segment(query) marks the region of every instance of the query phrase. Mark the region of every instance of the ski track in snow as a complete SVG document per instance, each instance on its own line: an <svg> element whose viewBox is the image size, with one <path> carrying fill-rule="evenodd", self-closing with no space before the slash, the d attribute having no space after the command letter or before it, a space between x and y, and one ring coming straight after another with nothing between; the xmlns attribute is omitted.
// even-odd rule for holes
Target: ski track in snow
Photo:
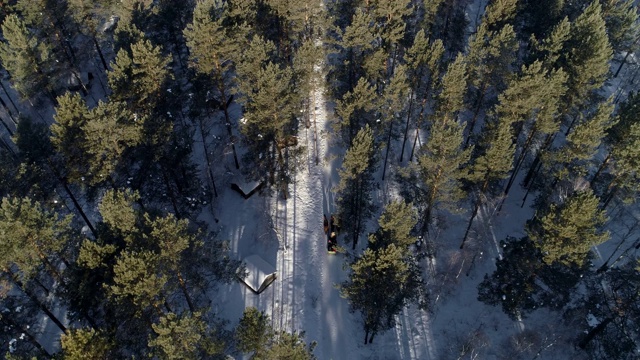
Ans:
<svg viewBox="0 0 640 360"><path fill-rule="evenodd" d="M349 313L349 303L340 296L336 285L347 279L348 275L344 254L328 255L326 248L326 236L322 228L323 213L328 217L335 212L335 201L332 189L338 182L337 169L338 158L332 150L331 140L325 135L331 131L323 87L319 87L312 97L311 127L300 129L299 138L308 146L300 161L306 161L308 166L299 166L299 170L290 186L290 196L288 200L272 199L274 222L279 242L277 257L278 280L274 283L271 302L267 310L271 315L274 328L287 331L305 331L307 342L317 341L318 345L314 351L318 359L436 359L435 341L432 333L430 315L414 307L405 308L396 318L397 323L394 329L377 334L374 344L363 346L363 333L359 313ZM341 245L345 247L343 235L338 238ZM316 153L319 161L316 166Z"/></svg>

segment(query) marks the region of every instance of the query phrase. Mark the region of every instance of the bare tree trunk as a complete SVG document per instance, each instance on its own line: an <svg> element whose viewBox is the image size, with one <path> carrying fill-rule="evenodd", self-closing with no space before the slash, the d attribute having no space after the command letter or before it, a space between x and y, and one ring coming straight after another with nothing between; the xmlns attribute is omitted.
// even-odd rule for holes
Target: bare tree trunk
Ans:
<svg viewBox="0 0 640 360"><path fill-rule="evenodd" d="M599 324L594 328L588 332L586 336L580 341L578 345L581 349L585 349L589 343L591 341L600 333L605 329L607 325L613 321L615 319L612 317L608 317Z"/></svg>
<svg viewBox="0 0 640 360"><path fill-rule="evenodd" d="M603 161L603 163L601 164L591 180L590 183L591 184L595 183L598 178L610 160L611 158L611 153L609 153L605 158Z"/></svg>
<svg viewBox="0 0 640 360"><path fill-rule="evenodd" d="M94 44L97 51L102 64L105 71L109 71L108 66L102 51L95 35L93 35L92 38Z"/></svg>
<svg viewBox="0 0 640 360"><path fill-rule="evenodd" d="M204 128L203 121L201 118L199 121L200 125L200 129L201 139L203 143L203 147L205 152L205 156L207 168L207 175L212 185L212 188L214 192L215 197L218 197L218 195L212 171L211 164L209 156L208 148L205 135L204 134Z"/></svg>
<svg viewBox="0 0 640 360"><path fill-rule="evenodd" d="M32 301L37 305L62 332L66 332L67 329L47 307L43 303L38 300L36 296L29 292L23 284L17 279L16 275L10 272L5 269L5 271L11 280L16 286L19 289Z"/></svg>
<svg viewBox="0 0 640 360"><path fill-rule="evenodd" d="M20 324L15 321L10 316L0 315L0 320L4 322L8 325L16 328L20 330L20 333L25 335L28 339L30 343L49 359L53 356L45 349L29 331Z"/></svg>
<svg viewBox="0 0 640 360"><path fill-rule="evenodd" d="M0 88L1 86L6 95L9 100L14 107L16 111L17 114L20 114L20 110L17 107L7 90L2 81L0 81ZM17 126L17 122L13 125Z"/></svg>
<svg viewBox="0 0 640 360"><path fill-rule="evenodd" d="M410 93L409 100L409 104L406 123L403 140L399 161L402 162L404 153L405 145L407 140L412 110L413 104L413 88L412 88Z"/></svg>
<svg viewBox="0 0 640 360"><path fill-rule="evenodd" d="M419 137L419 130L420 129L416 128L416 134L414 140L414 141L411 152L409 161L410 163L413 159L415 152L416 145Z"/></svg>
<svg viewBox="0 0 640 360"><path fill-rule="evenodd" d="M385 179L387 164L389 152L390 150L392 133L393 119L390 122L388 137L387 141L387 145L384 163L383 166L382 181L386 180Z"/></svg>

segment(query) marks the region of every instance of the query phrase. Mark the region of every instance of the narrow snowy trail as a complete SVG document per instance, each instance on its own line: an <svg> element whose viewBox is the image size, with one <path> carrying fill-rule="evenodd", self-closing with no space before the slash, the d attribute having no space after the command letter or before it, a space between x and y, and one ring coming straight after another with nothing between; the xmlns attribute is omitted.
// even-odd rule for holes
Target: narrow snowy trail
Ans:
<svg viewBox="0 0 640 360"><path fill-rule="evenodd" d="M323 87L319 87L311 97L310 127L300 129L299 138L307 153L300 158L299 170L290 186L290 198L286 201L279 199L274 201L275 216L274 223L281 244L277 254L277 264L279 279L275 283L271 308L274 328L289 331L306 331L306 341L317 341L319 345L314 352L320 359L351 359L348 349L354 345L351 318L346 301L340 298L339 292L334 285L343 281L346 275L343 269L344 258L341 254L333 255L327 254L326 239L323 229L323 213L328 217L335 210L332 189L336 180L335 167L329 153L329 126ZM347 324L347 329L342 325Z"/></svg>

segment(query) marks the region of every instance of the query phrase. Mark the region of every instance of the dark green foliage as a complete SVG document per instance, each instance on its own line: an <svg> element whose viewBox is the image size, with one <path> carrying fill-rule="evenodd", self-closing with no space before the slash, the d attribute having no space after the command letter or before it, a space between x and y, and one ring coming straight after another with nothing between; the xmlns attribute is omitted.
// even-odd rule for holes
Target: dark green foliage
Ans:
<svg viewBox="0 0 640 360"><path fill-rule="evenodd" d="M308 345L304 341L304 332L299 332L289 333L282 331L274 331L271 325L271 321L267 315L253 307L246 307L239 324L235 331L238 350L244 353L252 353L251 359L262 360L275 360L284 359L307 360L314 360L315 356L312 353L316 343L314 342Z"/></svg>
<svg viewBox="0 0 640 360"><path fill-rule="evenodd" d="M92 328L86 329L78 329L70 330L68 333L61 336L62 358L65 360L83 360L87 359L94 360L110 358L113 355L110 354L114 346L113 342L104 334Z"/></svg>
<svg viewBox="0 0 640 360"><path fill-rule="evenodd" d="M585 268L560 266L556 265L546 265L542 260L542 253L529 238L516 239L512 237L501 241L502 254L496 261L496 269L491 276L487 274L478 287L478 300L491 305L500 305L505 313L514 320L522 319L528 313L538 308L545 307L556 309L564 307L570 299L577 283L585 272Z"/></svg>
<svg viewBox="0 0 640 360"><path fill-rule="evenodd" d="M192 314L187 314L177 315L174 313L169 313L159 319L158 323L152 324L154 334L149 341L149 347L155 350L157 356L161 359L169 359L173 360L209 357L221 354L221 344L217 344L211 334L201 314L196 312Z"/></svg>
<svg viewBox="0 0 640 360"><path fill-rule="evenodd" d="M599 199L593 195L592 191L588 189L571 195L559 206L553 203L545 214L532 222L529 231L529 237L540 250L542 254L542 260L547 264L560 263L567 266L573 265L582 266L591 248L604 242L609 239L609 232L601 230L606 221L605 211L599 208Z"/></svg>
<svg viewBox="0 0 640 360"><path fill-rule="evenodd" d="M8 15L2 24L2 31L5 41L0 44L0 59L3 67L10 73L13 86L23 98L28 99L34 98L43 92L48 95L53 90L53 84L48 80L50 67L48 63L51 51L50 47L31 34L22 20L15 14Z"/></svg>
<svg viewBox="0 0 640 360"><path fill-rule="evenodd" d="M538 38L544 38L551 31L550 29L559 22L564 15L564 4L567 0L525 0L523 2L521 18L525 22L524 29L526 33L525 37L531 34Z"/></svg>
<svg viewBox="0 0 640 360"><path fill-rule="evenodd" d="M123 48L119 51L114 62L111 64L112 68L108 75L110 87L112 91L111 100L125 102L132 111L141 111L148 116L160 100L160 96L164 94L164 90L169 77L169 59L161 55L161 48L152 45L149 40L143 39L131 44L130 53Z"/></svg>
<svg viewBox="0 0 640 360"><path fill-rule="evenodd" d="M262 312L253 307L249 307L244 310L243 316L236 330L236 336L238 349L244 353L253 353L255 357L259 358L262 353L269 345L274 335L274 331L271 327L269 317Z"/></svg>
<svg viewBox="0 0 640 360"><path fill-rule="evenodd" d="M3 249L0 265L3 269L8 269L14 266L19 270L21 278L28 280L36 276L42 267L54 279L58 281L62 280L61 274L56 265L64 257L64 253L71 244L72 236L69 227L71 216L62 217L43 208L40 203L34 202L27 198L3 198L0 210L0 231L3 235L1 245Z"/></svg>
<svg viewBox="0 0 640 360"><path fill-rule="evenodd" d="M581 298L569 308L564 317L573 325L577 327L577 341L578 346L588 352L591 357L596 358L619 359L632 359L636 350L639 339L635 331L640 320L640 304L639 300L640 288L640 274L636 268L637 259L631 258L627 262L600 275L591 275L586 282L586 290ZM587 322L587 319L596 321L596 325Z"/></svg>
<svg viewBox="0 0 640 360"><path fill-rule="evenodd" d="M386 205L384 211L378 221L379 229L374 235L370 236L369 241L373 250L387 247L391 244L395 244L398 248L407 250L409 246L415 243L417 238L411 235L413 229L417 222L418 215L412 204L408 204L400 201L395 201Z"/></svg>
<svg viewBox="0 0 640 360"><path fill-rule="evenodd" d="M49 133L46 125L39 123L35 123L28 118L24 118L19 122L16 133L13 139L18 149L17 157L8 159L12 175L11 182L7 188L7 193L19 197L29 197L35 201L48 202L55 194L56 183L54 174L53 177L49 165L50 158L53 153L52 143L49 140Z"/></svg>
<svg viewBox="0 0 640 360"><path fill-rule="evenodd" d="M334 125L334 131L340 135L344 142L350 144L353 140L360 128L373 123L376 108L375 103L377 98L375 93L375 89L362 77L352 90L344 94L342 99L337 100L336 113L338 117L337 121Z"/></svg>
<svg viewBox="0 0 640 360"><path fill-rule="evenodd" d="M420 182L413 201L421 206L421 220L423 232L427 232L435 210L445 209L452 210L464 196L461 180L468 176L468 169L464 168L470 157L472 148L462 149L462 141L463 126L448 116L436 119L432 124L428 140L420 150L417 164L412 164L410 170L416 173Z"/></svg>
<svg viewBox="0 0 640 360"><path fill-rule="evenodd" d="M638 9L633 0L604 0L602 3L602 14L606 24L607 32L611 46L615 52L626 51L633 49L634 45L637 46L637 40L640 35L640 23L638 23Z"/></svg>
<svg viewBox="0 0 640 360"><path fill-rule="evenodd" d="M391 243L388 247L375 250L368 249L351 264L351 274L349 279L341 284L340 288L341 296L349 301L351 310L360 312L363 320L365 333L365 344L372 341L375 334L389 329L394 326L394 316L398 314L406 304L417 298L419 294L416 290L420 283L415 281L416 277L415 269L405 261L405 250Z"/></svg>
<svg viewBox="0 0 640 360"><path fill-rule="evenodd" d="M375 151L373 133L369 126L365 126L356 135L351 146L345 155L342 166L339 171L340 181L335 190L337 194L337 199L336 203L342 226L341 230L350 235L354 250L360 236L365 230L365 224L373 212L374 208L371 195L373 184L372 174L376 167Z"/></svg>
<svg viewBox="0 0 640 360"><path fill-rule="evenodd" d="M136 115L127 109L126 103L111 101L106 103L100 102L96 108L92 109L88 120L83 127L86 140L85 146L88 157L89 180L91 184L99 184L107 181L111 181L128 162L124 152L142 143L142 128L146 119L140 115Z"/></svg>
<svg viewBox="0 0 640 360"><path fill-rule="evenodd" d="M77 182L81 181L82 176L87 173L89 163L88 154L85 149L86 139L84 128L89 119L90 113L84 101L79 94L72 94L68 93L57 98L58 103L54 117L55 123L51 125L51 142L54 146L56 150L61 156L64 167L67 171L66 176L69 181L73 182Z"/></svg>
<svg viewBox="0 0 640 360"><path fill-rule="evenodd" d="M282 331L275 335L275 339L273 344L266 353L264 358L270 360L288 359L297 360L315 360L316 358L313 354L313 350L316 345L315 341L308 345L304 342L305 332L296 332L292 334Z"/></svg>
<svg viewBox="0 0 640 360"><path fill-rule="evenodd" d="M531 310L541 305L533 296L540 291L535 281L537 271L541 267L540 252L528 238L517 240L513 238L508 238L500 243L503 250L501 257L496 260L497 270L490 276L486 274L484 280L478 287L478 300L493 305L501 304L503 311L513 319L518 319L527 311Z"/></svg>
<svg viewBox="0 0 640 360"><path fill-rule="evenodd" d="M593 167L593 159L606 135L608 129L615 125L617 120L612 117L613 105L610 98L609 100L600 104L597 110L586 119L578 123L573 130L566 138L566 144L547 156L543 165L545 170L548 169L553 173L555 179L568 180L587 175Z"/></svg>

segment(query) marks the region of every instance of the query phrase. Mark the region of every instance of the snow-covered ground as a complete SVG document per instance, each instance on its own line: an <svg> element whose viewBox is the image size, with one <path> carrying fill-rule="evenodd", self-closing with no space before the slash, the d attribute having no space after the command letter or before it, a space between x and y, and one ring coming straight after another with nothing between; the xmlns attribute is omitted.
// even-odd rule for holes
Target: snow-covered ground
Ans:
<svg viewBox="0 0 640 360"><path fill-rule="evenodd" d="M299 139L309 155L303 156L294 182L290 186L291 197L287 201L274 197L254 196L246 200L233 191L225 190L217 201L220 238L230 240L233 256L240 259L256 253L277 268L278 279L259 296L240 283L222 286L212 300L213 307L233 325L237 324L245 307L254 306L270 315L274 328L289 331L306 331L306 341L318 341L315 353L319 359L436 359L457 358L467 352L466 358L473 358L474 351L497 358L503 355L504 342L512 335L529 328L528 322L513 323L499 308L485 305L477 301L477 286L485 274L494 271L494 260L498 255L498 242L507 233L515 236L523 227L526 217L513 218L510 214L531 213L520 209L516 190L499 218L489 222L490 208L483 208L478 216L472 237L464 251L457 249L467 220L466 216L450 217L435 242L438 248L437 264L430 267L428 282L433 302L433 312L428 312L409 306L396 318L397 324L394 329L377 335L373 344L363 345L364 334L358 313L350 313L347 301L340 296L336 286L348 277L348 262L344 254L328 255L326 249L326 238L322 226L323 214L331 214L335 209L332 189L337 182L337 171L342 157L327 135L330 131L330 112L322 89L317 89L311 119L312 127L300 129ZM314 164L316 149L320 159L319 165ZM542 325L535 321L532 327L539 330ZM317 148L313 121L317 127ZM517 205L519 211L509 211Z"/></svg>

